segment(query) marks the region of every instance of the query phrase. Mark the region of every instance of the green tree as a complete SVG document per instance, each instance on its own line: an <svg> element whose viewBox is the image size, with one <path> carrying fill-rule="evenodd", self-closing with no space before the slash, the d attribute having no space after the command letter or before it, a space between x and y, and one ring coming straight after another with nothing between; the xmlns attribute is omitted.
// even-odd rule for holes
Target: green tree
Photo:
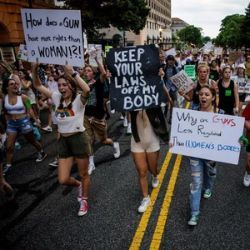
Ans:
<svg viewBox="0 0 250 250"><path fill-rule="evenodd" d="M204 36L206 37L202 37L202 43L205 44L210 41L211 41L211 38L208 36Z"/></svg>
<svg viewBox="0 0 250 250"><path fill-rule="evenodd" d="M242 42L241 27L245 18L245 16L244 15L234 14L235 15L230 15L225 17L222 21L221 25L220 32L218 35L215 40L215 44L221 46L225 47L238 48L242 46Z"/></svg>
<svg viewBox="0 0 250 250"><path fill-rule="evenodd" d="M137 34L144 28L148 14L149 14L149 9L146 4L146 1L142 0L66 0L65 4L67 8L80 9L82 14L83 23L83 27L85 27L89 38L93 37L98 33L97 28L103 28L108 27L111 25L121 30L131 30Z"/></svg>
<svg viewBox="0 0 250 250"><path fill-rule="evenodd" d="M197 46L200 46L202 44L202 40L201 29L196 27L192 25L190 25L186 27L177 32L177 34L181 41L183 41L185 43L191 43Z"/></svg>
<svg viewBox="0 0 250 250"><path fill-rule="evenodd" d="M244 19L240 28L240 31L241 37L240 37L242 45L244 45L246 47L250 47L250 2L248 6L246 9L246 14Z"/></svg>

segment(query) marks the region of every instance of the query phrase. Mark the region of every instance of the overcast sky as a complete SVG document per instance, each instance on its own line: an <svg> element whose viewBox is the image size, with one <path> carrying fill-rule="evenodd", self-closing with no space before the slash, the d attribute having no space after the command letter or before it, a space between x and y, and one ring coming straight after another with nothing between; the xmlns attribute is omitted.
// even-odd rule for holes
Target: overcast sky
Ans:
<svg viewBox="0 0 250 250"><path fill-rule="evenodd" d="M229 15L236 14L245 14L245 10L249 4L249 0L172 0L172 17L177 17L183 20L189 24L197 27L201 27L203 30L202 36L211 36L209 37L214 38L218 35L221 23L221 20L225 17Z"/></svg>

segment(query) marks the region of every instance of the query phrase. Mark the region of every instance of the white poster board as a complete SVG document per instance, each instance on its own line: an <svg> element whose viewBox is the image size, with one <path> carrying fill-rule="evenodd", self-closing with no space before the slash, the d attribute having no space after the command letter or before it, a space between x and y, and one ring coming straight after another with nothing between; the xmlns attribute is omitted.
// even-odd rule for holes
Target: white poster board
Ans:
<svg viewBox="0 0 250 250"><path fill-rule="evenodd" d="M243 133L244 122L244 118L240 117L218 114L214 113L197 111L185 109L173 108L170 143L174 146L170 148L170 152L183 155L196 157L202 159L213 160L219 162L238 164L239 157L241 146L239 142L239 139Z"/></svg>
<svg viewBox="0 0 250 250"><path fill-rule="evenodd" d="M217 56L219 56L223 54L223 48L219 47L215 47L214 50L214 54Z"/></svg>
<svg viewBox="0 0 250 250"><path fill-rule="evenodd" d="M176 49L174 48L170 48L169 50L165 51L165 57L168 57L166 56L171 55L176 56L177 52L176 54Z"/></svg>
<svg viewBox="0 0 250 250"><path fill-rule="evenodd" d="M185 94L187 93L195 87L195 83L192 80L186 73L184 70L182 70L175 75L171 77L170 78L170 79L175 86L177 87L178 91L180 91L184 93Z"/></svg>
<svg viewBox="0 0 250 250"><path fill-rule="evenodd" d="M100 44L88 44L89 61L89 63L91 66L96 67L98 66L96 60L95 61L95 56L97 56L97 60L102 64L103 64L102 53L102 45Z"/></svg>
<svg viewBox="0 0 250 250"><path fill-rule="evenodd" d="M63 10L41 9L21 9L22 20L26 43L28 50L28 60L31 62L36 62L37 60L42 63L56 64L63 65L67 64L74 66L78 66L82 67L84 65L83 48L83 39L82 32L81 15L79 10Z"/></svg>

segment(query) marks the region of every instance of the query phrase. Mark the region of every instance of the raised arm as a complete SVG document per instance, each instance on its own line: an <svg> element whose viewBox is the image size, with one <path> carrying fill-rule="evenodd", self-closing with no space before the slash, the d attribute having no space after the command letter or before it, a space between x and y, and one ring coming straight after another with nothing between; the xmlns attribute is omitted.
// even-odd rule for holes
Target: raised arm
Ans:
<svg viewBox="0 0 250 250"><path fill-rule="evenodd" d="M37 73L38 65L39 64L33 63L32 64L32 74L33 84L36 89L41 93L43 93L46 97L50 98L52 97L52 93L49 89L42 85Z"/></svg>
<svg viewBox="0 0 250 250"><path fill-rule="evenodd" d="M87 83L81 78L79 74L74 71L72 66L67 65L65 66L64 67L64 71L74 79L78 86L82 91L82 94L81 94L84 98L88 97L90 90L90 89Z"/></svg>

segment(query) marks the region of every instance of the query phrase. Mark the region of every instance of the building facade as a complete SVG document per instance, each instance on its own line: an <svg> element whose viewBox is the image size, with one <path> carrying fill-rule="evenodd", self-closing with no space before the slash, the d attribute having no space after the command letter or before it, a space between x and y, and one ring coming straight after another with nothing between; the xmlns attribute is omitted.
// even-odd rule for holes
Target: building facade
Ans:
<svg viewBox="0 0 250 250"><path fill-rule="evenodd" d="M177 36L177 32L186 27L190 25L181 19L176 17L173 17L172 20L171 28L172 32L172 36Z"/></svg>
<svg viewBox="0 0 250 250"><path fill-rule="evenodd" d="M24 35L22 25L21 16L20 12L21 8L31 8L29 7L38 8L54 8L54 0L0 0L0 60L3 60L9 63L14 63L18 49L20 44L24 43Z"/></svg>
<svg viewBox="0 0 250 250"><path fill-rule="evenodd" d="M120 31L113 27L108 28L104 29L100 29L100 33L104 33L103 39L111 41L115 39L120 37L120 41L122 45L129 46L135 45L154 44L159 44L162 48L166 48L171 46L172 33L171 30L171 0L146 0L147 6L151 9L147 19L145 27L141 31L139 35L129 31Z"/></svg>

